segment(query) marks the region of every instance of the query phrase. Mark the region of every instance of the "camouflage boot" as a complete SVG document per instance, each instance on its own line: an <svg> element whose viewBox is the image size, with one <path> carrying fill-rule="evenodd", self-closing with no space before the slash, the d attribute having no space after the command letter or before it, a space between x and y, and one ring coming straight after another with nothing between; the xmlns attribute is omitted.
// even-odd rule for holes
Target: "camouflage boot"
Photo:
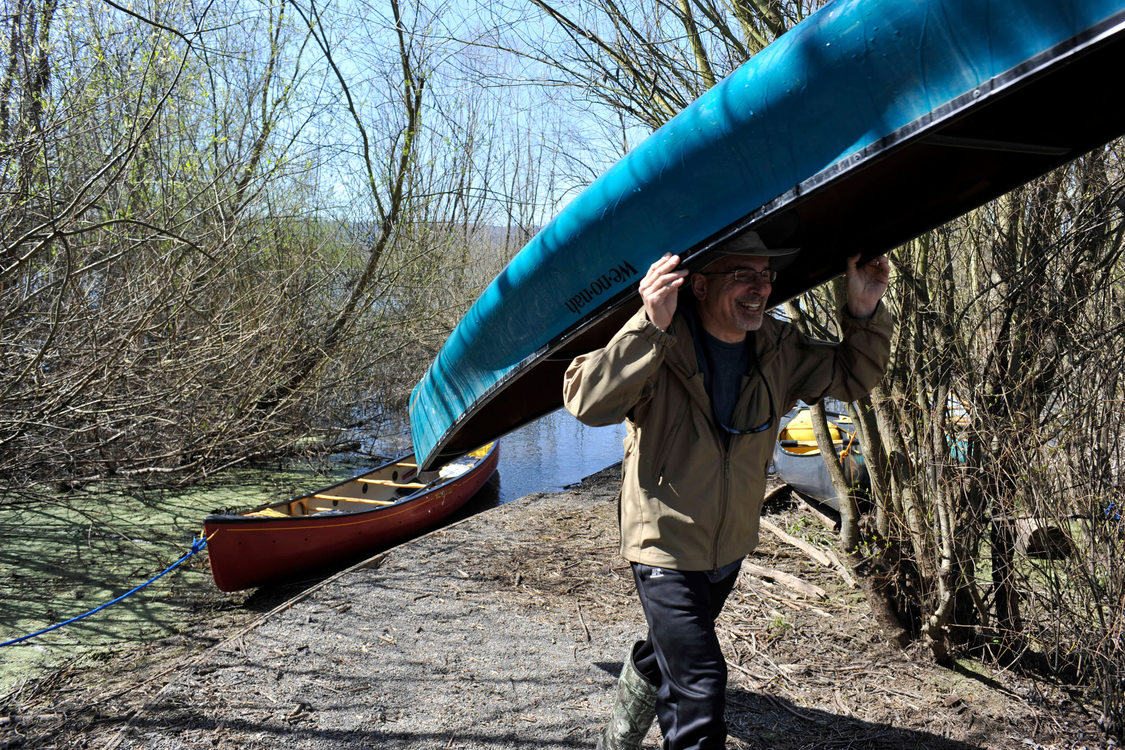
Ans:
<svg viewBox="0 0 1125 750"><path fill-rule="evenodd" d="M625 660L616 688L616 696L609 722L596 744L596 750L639 750L641 744L656 716L655 706L657 689L642 676L635 668L631 651Z"/></svg>

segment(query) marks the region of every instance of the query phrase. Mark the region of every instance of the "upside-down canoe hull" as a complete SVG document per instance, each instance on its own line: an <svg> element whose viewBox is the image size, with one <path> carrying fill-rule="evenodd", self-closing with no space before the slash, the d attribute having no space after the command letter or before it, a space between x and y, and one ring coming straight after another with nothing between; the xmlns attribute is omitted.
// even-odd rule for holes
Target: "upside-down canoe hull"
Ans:
<svg viewBox="0 0 1125 750"><path fill-rule="evenodd" d="M559 408L563 370L574 355L602 346L639 304L635 286L650 264L667 251L699 263L724 241L752 228L770 245L802 248L800 256L775 283L770 304L778 304L841 273L848 255L882 253L1124 133L1125 97L1113 93L1119 71L1125 68L1125 0L840 0L824 7L747 62L634 149L565 207L508 265L459 323L412 395L410 409L415 451L426 468Z"/></svg>
<svg viewBox="0 0 1125 750"><path fill-rule="evenodd" d="M499 457L498 443L493 443L438 471L419 471L412 453L345 481L321 489L307 495L237 513L207 516L204 527L213 578L219 590L234 591L281 581L342 565L433 527L457 512L480 490L496 470Z"/></svg>

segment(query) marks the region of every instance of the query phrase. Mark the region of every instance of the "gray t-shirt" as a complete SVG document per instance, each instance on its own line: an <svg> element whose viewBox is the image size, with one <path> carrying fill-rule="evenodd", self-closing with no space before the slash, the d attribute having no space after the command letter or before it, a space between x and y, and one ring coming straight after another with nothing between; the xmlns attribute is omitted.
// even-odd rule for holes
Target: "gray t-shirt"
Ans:
<svg viewBox="0 0 1125 750"><path fill-rule="evenodd" d="M704 331L704 345L707 349L709 372L708 390L716 416L723 424L729 426L732 415L740 394L742 376L747 371L749 363L749 347L747 342L729 343L721 341Z"/></svg>

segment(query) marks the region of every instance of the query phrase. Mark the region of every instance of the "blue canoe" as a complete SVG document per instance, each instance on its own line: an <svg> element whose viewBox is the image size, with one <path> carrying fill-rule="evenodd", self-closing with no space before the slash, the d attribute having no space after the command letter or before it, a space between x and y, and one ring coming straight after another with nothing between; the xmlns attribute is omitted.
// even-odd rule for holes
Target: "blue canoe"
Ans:
<svg viewBox="0 0 1125 750"><path fill-rule="evenodd" d="M801 257L775 283L771 304L780 303L841 273L848 254L880 254L1124 133L1125 103L1117 80L1125 66L1125 0L845 0L828 4L735 71L630 152L564 208L507 266L459 323L411 396L410 414L415 450L424 468L435 466L560 407L562 373L573 355L600 347L637 307L636 284L653 261L668 251L698 263L722 242L749 228L757 231L769 245L802 247Z"/></svg>

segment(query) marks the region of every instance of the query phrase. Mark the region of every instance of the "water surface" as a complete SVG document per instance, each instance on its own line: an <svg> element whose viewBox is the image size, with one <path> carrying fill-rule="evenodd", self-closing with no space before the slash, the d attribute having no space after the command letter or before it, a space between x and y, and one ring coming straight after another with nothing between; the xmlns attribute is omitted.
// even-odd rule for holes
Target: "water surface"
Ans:
<svg viewBox="0 0 1125 750"><path fill-rule="evenodd" d="M534 492L555 492L621 460L623 449L624 426L620 424L608 427L594 428L583 425L562 409L509 434L501 442L501 456L498 472L500 476L500 502L508 502Z"/></svg>

